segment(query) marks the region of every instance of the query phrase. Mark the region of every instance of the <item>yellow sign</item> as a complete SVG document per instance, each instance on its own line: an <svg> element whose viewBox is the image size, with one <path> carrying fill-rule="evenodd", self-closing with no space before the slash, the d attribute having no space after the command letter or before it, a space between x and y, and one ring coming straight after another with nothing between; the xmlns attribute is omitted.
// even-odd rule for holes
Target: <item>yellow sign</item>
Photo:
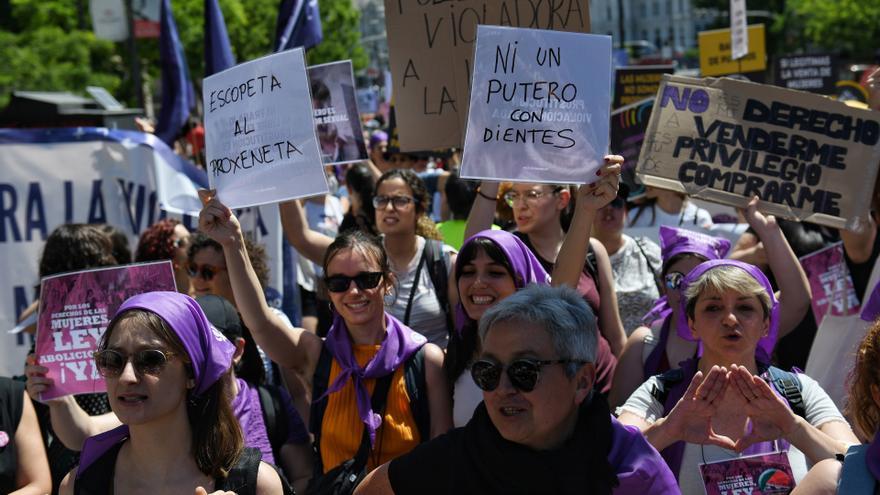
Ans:
<svg viewBox="0 0 880 495"><path fill-rule="evenodd" d="M763 24L748 26L749 51L743 58L732 60L731 41L731 29L723 29L699 32L700 67L702 76L720 76L732 74L762 71L766 69L766 57L765 28Z"/></svg>

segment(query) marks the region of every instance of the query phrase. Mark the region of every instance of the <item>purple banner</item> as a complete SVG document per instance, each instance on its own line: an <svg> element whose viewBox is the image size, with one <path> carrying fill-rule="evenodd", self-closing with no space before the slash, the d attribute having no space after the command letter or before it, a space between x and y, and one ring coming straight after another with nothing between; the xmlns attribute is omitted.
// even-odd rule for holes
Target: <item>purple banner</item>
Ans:
<svg viewBox="0 0 880 495"><path fill-rule="evenodd" d="M137 294L154 291L176 291L171 261L163 261L73 272L45 278L41 281L41 293L36 342L37 363L50 369L47 376L54 380L54 386L40 395L41 401L72 394L106 392L105 380L98 374L92 357L111 317L119 306L128 298Z"/></svg>
<svg viewBox="0 0 880 495"><path fill-rule="evenodd" d="M812 292L812 309L818 326L826 314L830 314L834 316L847 316L860 313L860 301L855 291L852 279L844 258L844 250L842 241L805 256L799 259L808 278Z"/></svg>

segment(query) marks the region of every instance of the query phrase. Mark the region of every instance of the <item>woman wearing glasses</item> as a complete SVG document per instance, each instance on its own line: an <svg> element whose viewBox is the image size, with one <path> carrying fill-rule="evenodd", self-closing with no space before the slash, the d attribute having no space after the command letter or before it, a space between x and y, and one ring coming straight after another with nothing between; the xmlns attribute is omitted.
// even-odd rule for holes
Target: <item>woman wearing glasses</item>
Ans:
<svg viewBox="0 0 880 495"><path fill-rule="evenodd" d="M396 169L385 173L376 181L376 192L371 201L375 208L376 226L382 237L382 242L398 284L389 295L388 313L426 337L428 341L445 349L449 338L451 308L457 303L457 294L450 279L452 268L455 262L455 249L439 241L441 236L428 216L429 195L423 182L412 170ZM288 240L302 255L316 263L321 263L333 239L310 229L306 221L300 204L296 200L280 205L282 223Z"/></svg>
<svg viewBox="0 0 880 495"><path fill-rule="evenodd" d="M445 432L452 426L448 389L442 370L443 352L385 311L386 295L391 295L395 280L386 251L378 241L358 231L344 232L326 248L323 263L325 282L336 315L325 341L302 329L288 327L275 317L262 298L244 246L239 224L232 212L215 198L205 205L199 220L200 229L223 245L228 271L245 324L251 329L256 340L281 367L295 371L313 392L310 425L317 451L315 483L321 483L322 476L356 455L363 445L367 446L366 467L372 468L408 451L421 442ZM370 397L380 382L390 387L386 397ZM373 410L373 404L382 403L384 412Z"/></svg>
<svg viewBox="0 0 880 495"><path fill-rule="evenodd" d="M681 282L696 266L705 261L724 258L730 246L730 241L683 229L660 226L660 240L663 262L661 272L665 294L646 317L648 325L637 329L629 338L619 362L613 389L609 399L612 406L621 405L639 385L650 377L677 367L680 362L696 356L698 345L693 340L687 327L676 325L680 321ZM781 305L779 327L780 336L785 335L797 326L810 304L810 295L805 273L773 217L761 214L757 209L757 200L753 199L744 211L744 215L761 240L767 252L771 268L778 282ZM768 352L757 357L763 362L769 364L773 347Z"/></svg>
<svg viewBox="0 0 880 495"><path fill-rule="evenodd" d="M843 453L857 441L846 421L823 389L810 377L769 367L764 359L773 351L782 318L782 305L790 303L789 293L783 292L784 301L777 299L767 278L757 267L737 261L720 259L701 263L681 281L678 329L687 328L690 338L700 342L702 355L685 361L673 372L650 378L636 390L619 410L621 423L639 427L653 446L659 450L678 479L683 493L698 493L712 482L709 474L701 474L700 464L725 462L729 465L718 468L724 473L737 468L729 462L736 459L738 467L751 462L758 474L772 467L783 473L790 472L796 483L806 474L807 466Z"/></svg>
<svg viewBox="0 0 880 495"><path fill-rule="evenodd" d="M517 229L515 233L531 250L547 272L552 274L556 261L564 259L559 255L571 219L572 199L571 191L567 187L555 185L516 183L505 195L505 200L512 207ZM581 256L582 262L569 266L568 273L578 275L565 283L577 288L599 318L600 335L597 361L598 375L596 388L603 393L609 393L617 357L626 341L619 315L612 274L606 251L599 241L589 241L588 257ZM499 187L497 183L484 181L469 216L466 238L490 227L495 213L495 199ZM619 156L605 156L605 165L618 165L615 176L619 176L623 158Z"/></svg>
<svg viewBox="0 0 880 495"><path fill-rule="evenodd" d="M167 493L201 493L235 489L235 493L283 493L286 488L278 474L270 465L260 462L258 451L243 448L241 430L230 406L228 391L234 346L212 328L198 304L187 296L173 292L153 292L132 297L121 306L107 328L95 358L97 369L105 378L111 407L123 425L87 440L83 447L79 467L62 481L60 494L154 493L158 488Z"/></svg>

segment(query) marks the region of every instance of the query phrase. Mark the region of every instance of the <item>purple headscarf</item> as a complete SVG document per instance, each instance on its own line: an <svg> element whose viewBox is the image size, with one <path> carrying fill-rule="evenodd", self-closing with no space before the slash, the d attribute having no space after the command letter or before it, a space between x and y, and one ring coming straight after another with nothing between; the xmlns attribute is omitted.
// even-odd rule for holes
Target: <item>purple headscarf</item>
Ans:
<svg viewBox="0 0 880 495"><path fill-rule="evenodd" d="M769 329L768 334L759 340L756 355L761 361L768 362L774 348L778 332L779 320L779 305L770 282L759 268L753 265L734 260L721 259L704 262L692 270L685 278L682 283L681 291L683 295L688 286L692 284L701 276L709 270L722 266L734 266L745 271L764 288L770 297L769 320ZM690 333L688 325L686 308L687 304L686 298L682 297L677 327L678 335L684 339L692 341L696 340Z"/></svg>
<svg viewBox="0 0 880 495"><path fill-rule="evenodd" d="M372 133L369 140L369 147L371 150L375 147L382 142L388 142L388 135L385 131L377 130Z"/></svg>
<svg viewBox="0 0 880 495"><path fill-rule="evenodd" d="M690 230L664 226L660 226L659 229L662 263L665 269L668 262L675 256L679 254L687 254L700 256L708 260L722 259L727 253L731 245L730 241L724 238L711 236ZM664 295L657 300L654 306L643 318L642 322L649 326L656 321L665 319L672 313L672 309L669 305L667 297Z"/></svg>
<svg viewBox="0 0 880 495"><path fill-rule="evenodd" d="M426 343L425 337L415 332L391 315L385 313L386 335L377 353L362 369L357 362L352 349L352 342L345 322L338 314L334 314L334 320L325 340L324 344L330 353L340 366L342 371L328 388L324 395L316 400L322 400L330 394L341 390L349 379L353 380L359 415L369 432L371 445L375 444L376 432L382 422L382 417L371 409L371 398L363 380L378 379L392 373L400 367Z"/></svg>
<svg viewBox="0 0 880 495"><path fill-rule="evenodd" d="M464 242L460 251L480 237L488 239L498 246L504 254L513 270L515 288L522 289L527 285L533 283L545 285L549 285L550 277L531 250L516 236L508 232L500 230L484 230L471 237ZM455 323L456 331L460 333L469 319L460 301L455 307ZM461 258L456 261L460 262Z"/></svg>
<svg viewBox="0 0 880 495"><path fill-rule="evenodd" d="M195 385L190 394L190 398L198 398L203 394L224 374L231 368L235 346L210 324L198 303L188 296L177 292L151 292L133 296L125 301L117 310L108 326L109 329L126 311L137 309L154 313L164 320L181 341L191 361ZM127 424L114 429L87 439L83 446L77 478L107 451L130 434Z"/></svg>

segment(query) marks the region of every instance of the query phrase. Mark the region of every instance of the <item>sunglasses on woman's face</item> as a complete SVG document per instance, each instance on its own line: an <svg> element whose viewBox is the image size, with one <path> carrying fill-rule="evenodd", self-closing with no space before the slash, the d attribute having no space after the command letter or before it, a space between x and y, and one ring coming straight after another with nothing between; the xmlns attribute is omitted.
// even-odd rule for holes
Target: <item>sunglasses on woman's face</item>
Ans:
<svg viewBox="0 0 880 495"><path fill-rule="evenodd" d="M359 290L373 289L378 286L383 274L380 272L362 272L352 277L344 275L335 275L327 277L324 280L327 287L330 292L341 293L346 292L349 288L352 281L354 281Z"/></svg>
<svg viewBox="0 0 880 495"><path fill-rule="evenodd" d="M110 349L106 349L94 352L95 363L99 373L105 378L118 377L122 372L127 362L131 360L134 370L140 375L145 375L158 376L164 368L170 357L174 355L172 352L155 349L148 349L139 351L129 355Z"/></svg>
<svg viewBox="0 0 880 495"><path fill-rule="evenodd" d="M672 290L678 290L681 286L682 282L685 277L684 273L678 272L671 272L664 275L664 280L666 288Z"/></svg>
<svg viewBox="0 0 880 495"><path fill-rule="evenodd" d="M573 360L547 360L517 359L510 363L506 368L507 375L513 387L522 392L532 392L536 386L541 368L548 365L575 363L580 364L586 364L586 362ZM471 374L475 383L481 390L490 392L496 389L500 383L501 375L506 366L488 360L478 360L471 365Z"/></svg>
<svg viewBox="0 0 880 495"><path fill-rule="evenodd" d="M199 265L191 262L187 268L187 272L191 278L200 277L206 281L211 281L216 274L227 269L226 267L215 267L211 265Z"/></svg>

